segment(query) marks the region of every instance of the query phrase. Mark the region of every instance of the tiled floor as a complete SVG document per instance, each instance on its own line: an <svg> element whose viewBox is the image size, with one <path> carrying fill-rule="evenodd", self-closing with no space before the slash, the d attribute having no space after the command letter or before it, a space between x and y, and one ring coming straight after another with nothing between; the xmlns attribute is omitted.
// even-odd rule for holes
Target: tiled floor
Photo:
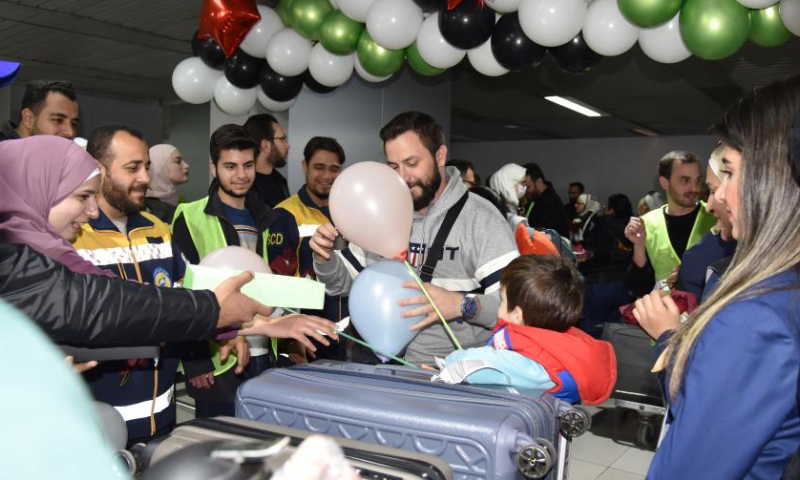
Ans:
<svg viewBox="0 0 800 480"><path fill-rule="evenodd" d="M653 451L641 449L631 445L618 443L610 438L612 432L618 429L624 438L632 438L636 423L635 416L619 416L612 405L607 404L599 408L588 407L593 416L592 430L574 440L572 448L569 480L643 480L654 455Z"/></svg>
<svg viewBox="0 0 800 480"><path fill-rule="evenodd" d="M569 480L643 480L646 474L653 457L654 452L618 443L607 437L588 432L574 440L572 447L569 475ZM611 428L609 424L614 415L613 407L607 406L603 408L587 408L593 416L593 423L592 430L607 436ZM193 404L192 399L184 395L179 395L178 399L179 403L177 410L177 422L181 423L194 418L194 411L190 408L181 405L181 403Z"/></svg>

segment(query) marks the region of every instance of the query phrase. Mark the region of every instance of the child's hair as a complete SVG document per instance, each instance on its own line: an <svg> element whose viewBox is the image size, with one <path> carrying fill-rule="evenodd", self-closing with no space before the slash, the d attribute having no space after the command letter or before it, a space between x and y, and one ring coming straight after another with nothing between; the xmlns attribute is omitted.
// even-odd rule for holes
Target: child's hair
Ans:
<svg viewBox="0 0 800 480"><path fill-rule="evenodd" d="M503 270L500 281L501 287L505 289L508 311L513 310L518 305L522 311L524 325L562 332L575 325L582 316L583 310L584 285L577 270L571 263L560 257L554 256L533 256L519 256Z"/></svg>

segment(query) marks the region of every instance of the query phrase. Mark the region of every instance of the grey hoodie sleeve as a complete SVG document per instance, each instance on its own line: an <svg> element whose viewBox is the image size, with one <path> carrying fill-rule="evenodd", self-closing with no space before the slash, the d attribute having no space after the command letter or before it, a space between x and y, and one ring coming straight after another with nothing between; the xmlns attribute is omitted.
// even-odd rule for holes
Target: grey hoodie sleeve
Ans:
<svg viewBox="0 0 800 480"><path fill-rule="evenodd" d="M344 256L342 251L335 251L328 262L318 262L314 257L313 266L318 280L326 285L326 293L331 296L348 295L352 285L353 281L358 274L360 270L381 259L379 256L365 251L351 242L348 249L349 251L349 257L359 264L355 265Z"/></svg>
<svg viewBox="0 0 800 480"><path fill-rule="evenodd" d="M313 261L313 267L318 280L325 284L326 288L326 293L331 296L347 295L351 287L353 278L351 278L338 252L334 252L330 259L326 262L318 262L315 257Z"/></svg>
<svg viewBox="0 0 800 480"><path fill-rule="evenodd" d="M476 318L473 319L469 322L489 328L494 328L497 322L497 312L501 302L501 298L499 290L489 294L476 295L479 301L481 306L480 310Z"/></svg>

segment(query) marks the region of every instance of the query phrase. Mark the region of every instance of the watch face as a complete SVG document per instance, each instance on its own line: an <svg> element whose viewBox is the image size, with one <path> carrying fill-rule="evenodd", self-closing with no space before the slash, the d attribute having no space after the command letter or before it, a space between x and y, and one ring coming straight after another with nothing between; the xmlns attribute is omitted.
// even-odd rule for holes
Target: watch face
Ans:
<svg viewBox="0 0 800 480"><path fill-rule="evenodd" d="M464 316L469 318L474 317L477 313L478 307L478 303L476 298L468 296L466 296L463 301L462 312Z"/></svg>

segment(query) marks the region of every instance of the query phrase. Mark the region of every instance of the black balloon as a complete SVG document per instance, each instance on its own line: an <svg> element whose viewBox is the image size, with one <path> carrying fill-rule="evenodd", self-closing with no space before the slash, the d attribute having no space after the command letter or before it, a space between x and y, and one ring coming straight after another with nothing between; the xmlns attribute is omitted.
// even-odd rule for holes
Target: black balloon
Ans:
<svg viewBox="0 0 800 480"><path fill-rule="evenodd" d="M196 55L198 55L205 64L211 68L218 70L222 70L225 64L226 58L223 51L216 41L211 38L194 41L195 36L192 42L192 48Z"/></svg>
<svg viewBox="0 0 800 480"><path fill-rule="evenodd" d="M424 12L431 13L444 10L447 6L447 0L413 0Z"/></svg>
<svg viewBox="0 0 800 480"><path fill-rule="evenodd" d="M278 102L286 102L296 97L302 88L303 84L303 80L302 76L284 76L276 72L265 62L261 69L259 84L265 94L270 98Z"/></svg>
<svg viewBox="0 0 800 480"><path fill-rule="evenodd" d="M324 94L334 91L337 87L329 87L321 84L314 79L307 69L303 75L303 81L308 88L313 91L317 93Z"/></svg>
<svg viewBox="0 0 800 480"><path fill-rule="evenodd" d="M457 48L466 50L474 48L486 42L492 34L495 24L495 11L484 6L480 0L464 0L455 9L442 11L439 15L438 23L441 34L446 41Z"/></svg>
<svg viewBox="0 0 800 480"><path fill-rule="evenodd" d="M583 39L582 34L579 33L573 40L561 46L550 48L549 52L561 69L569 73L583 73L590 70L600 62L602 56L590 49Z"/></svg>
<svg viewBox="0 0 800 480"><path fill-rule="evenodd" d="M249 55L240 49L237 49L225 63L224 72L226 79L233 85L237 87L247 89L252 88L259 84L260 73L262 68L266 61Z"/></svg>
<svg viewBox="0 0 800 480"><path fill-rule="evenodd" d="M203 48L203 42L205 42L198 37L198 31L195 31L191 39L191 48L194 56L200 56Z"/></svg>
<svg viewBox="0 0 800 480"><path fill-rule="evenodd" d="M524 33L520 25L517 11L503 15L497 23L491 37L491 44L492 52L496 60L505 68L512 71L519 71L529 67L536 66L540 63L547 49L529 39Z"/></svg>

